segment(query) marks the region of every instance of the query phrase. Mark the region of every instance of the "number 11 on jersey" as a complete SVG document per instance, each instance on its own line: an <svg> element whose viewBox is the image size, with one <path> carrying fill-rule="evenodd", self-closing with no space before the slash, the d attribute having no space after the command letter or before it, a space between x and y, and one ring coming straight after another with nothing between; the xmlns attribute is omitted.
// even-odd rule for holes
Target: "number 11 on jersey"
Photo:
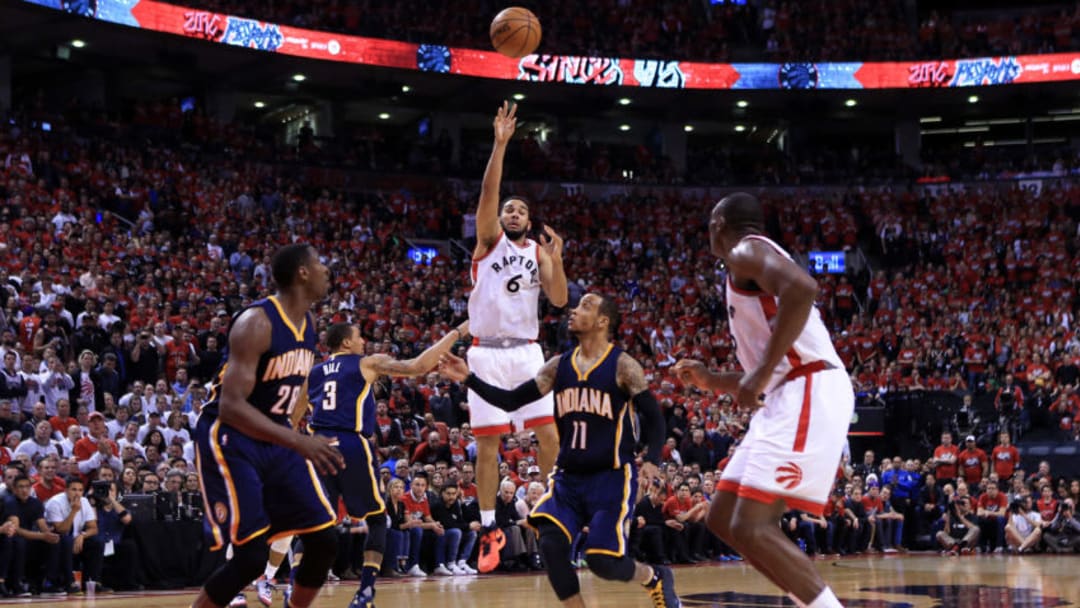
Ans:
<svg viewBox="0 0 1080 608"><path fill-rule="evenodd" d="M573 427L573 435L572 433L570 448L574 449L587 450L587 422L583 421L572 421Z"/></svg>

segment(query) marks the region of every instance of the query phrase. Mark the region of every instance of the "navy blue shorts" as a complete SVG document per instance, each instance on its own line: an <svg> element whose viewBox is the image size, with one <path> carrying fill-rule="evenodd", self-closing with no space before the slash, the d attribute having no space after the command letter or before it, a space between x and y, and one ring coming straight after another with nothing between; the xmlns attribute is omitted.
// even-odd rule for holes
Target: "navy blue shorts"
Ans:
<svg viewBox="0 0 1080 608"><path fill-rule="evenodd" d="M345 431L319 429L314 431L315 434L333 438L345 461L346 468L331 476L323 476L322 479L331 504L337 505L339 497L343 499L347 513L352 520L359 521L369 516L384 513L386 509L383 499L379 492L372 452L368 440L358 433Z"/></svg>
<svg viewBox="0 0 1080 608"><path fill-rule="evenodd" d="M212 550L217 550L229 543L239 546L265 534L264 541L268 543L286 536L303 534L331 527L336 523L336 513L313 466L296 452L284 447L253 439L212 417L200 416L195 431L196 459L205 505L205 527L212 540Z"/></svg>
<svg viewBox="0 0 1080 608"><path fill-rule="evenodd" d="M636 471L630 463L621 468L598 473L582 474L573 474L558 470L553 477L548 489L529 515L529 522L536 527L545 523L554 523L564 532L571 543L586 525L590 529L585 545L586 554L594 553L621 557L627 554L627 543L637 489Z"/></svg>

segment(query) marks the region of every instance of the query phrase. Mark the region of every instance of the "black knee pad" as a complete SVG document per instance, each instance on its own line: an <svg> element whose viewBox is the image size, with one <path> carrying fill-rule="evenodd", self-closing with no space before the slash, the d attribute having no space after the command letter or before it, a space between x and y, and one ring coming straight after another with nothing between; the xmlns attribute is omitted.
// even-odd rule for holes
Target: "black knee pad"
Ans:
<svg viewBox="0 0 1080 608"><path fill-rule="evenodd" d="M337 556L338 546L337 533L335 528L327 528L322 530L305 534L301 536L304 546L304 553L296 572L295 583L303 587L312 588L320 588L326 580L327 575Z"/></svg>
<svg viewBox="0 0 1080 608"><path fill-rule="evenodd" d="M233 546L233 557L212 575L205 585L206 593L215 604L226 606L241 591L261 574L265 568L269 555L269 547L265 541L265 537L258 537L241 546Z"/></svg>
<svg viewBox="0 0 1080 608"><path fill-rule="evenodd" d="M571 546L569 540L560 528L550 523L541 523L539 527L540 534L539 545L546 566L549 580L559 600L564 601L569 598L580 593L580 585L578 577L570 561Z"/></svg>
<svg viewBox="0 0 1080 608"><path fill-rule="evenodd" d="M600 578L607 580L619 581L626 582L632 580L635 572L635 563L633 559L625 555L618 558L608 555L595 553L588 555L587 560L589 569Z"/></svg>
<svg viewBox="0 0 1080 608"><path fill-rule="evenodd" d="M365 520L368 530L366 543L364 549L365 552L376 552L383 555L385 549L387 530L387 513L383 512L376 515L368 516Z"/></svg>

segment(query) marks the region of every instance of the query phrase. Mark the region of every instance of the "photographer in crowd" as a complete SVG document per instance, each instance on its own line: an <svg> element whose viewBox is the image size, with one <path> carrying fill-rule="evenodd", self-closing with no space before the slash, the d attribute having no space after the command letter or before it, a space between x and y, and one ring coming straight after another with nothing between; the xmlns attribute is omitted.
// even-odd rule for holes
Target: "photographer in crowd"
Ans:
<svg viewBox="0 0 1080 608"><path fill-rule="evenodd" d="M97 518L98 537L103 546L102 582L118 590L142 590L143 586L140 580L139 555L138 547L134 539L125 537L125 531L132 520L132 516L118 500L118 486L114 480L99 480L92 484L89 500L95 511Z"/></svg>
<svg viewBox="0 0 1080 608"><path fill-rule="evenodd" d="M1076 518L1075 506L1071 499L1066 499L1059 504L1055 517L1046 527L1043 534L1043 538L1047 551L1055 553L1067 553L1080 552L1080 520Z"/></svg>

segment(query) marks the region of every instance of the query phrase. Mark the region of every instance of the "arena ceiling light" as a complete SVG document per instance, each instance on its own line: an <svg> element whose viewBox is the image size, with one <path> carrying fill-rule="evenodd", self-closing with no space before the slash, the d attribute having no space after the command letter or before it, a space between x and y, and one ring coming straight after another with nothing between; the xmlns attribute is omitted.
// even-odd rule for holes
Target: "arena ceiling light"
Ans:
<svg viewBox="0 0 1080 608"><path fill-rule="evenodd" d="M685 124L683 128L684 132L693 132L694 130L694 126L689 124Z"/></svg>
<svg viewBox="0 0 1080 608"><path fill-rule="evenodd" d="M524 100L526 96L524 94L520 93L516 93L512 95L512 98L516 101L520 101Z"/></svg>
<svg viewBox="0 0 1080 608"><path fill-rule="evenodd" d="M70 42L72 47L79 49L84 48L87 43L80 39L75 39Z"/></svg>
<svg viewBox="0 0 1080 608"><path fill-rule="evenodd" d="M919 120L920 124L938 123L942 122L942 117L938 116L931 116L927 117L921 117Z"/></svg>
<svg viewBox="0 0 1080 608"><path fill-rule="evenodd" d="M628 124L621 124L618 128L620 129L619 130L624 132L629 131L631 130L631 126Z"/></svg>
<svg viewBox="0 0 1080 608"><path fill-rule="evenodd" d="M387 120L391 118L391 114L384 112L377 115L380 120Z"/></svg>
<svg viewBox="0 0 1080 608"><path fill-rule="evenodd" d="M740 108L744 108L748 107L749 103L748 101L744 100L740 100L736 102L736 106Z"/></svg>
<svg viewBox="0 0 1080 608"><path fill-rule="evenodd" d="M404 93L408 93L411 91L411 87L408 85L403 85L400 90Z"/></svg>
<svg viewBox="0 0 1080 608"><path fill-rule="evenodd" d="M307 78L304 74L300 73L299 73L292 75L292 80L296 82L302 82L306 80Z"/></svg>
<svg viewBox="0 0 1080 608"><path fill-rule="evenodd" d="M266 104L262 101L255 101L253 105L254 105L255 108L260 109L265 108Z"/></svg>
<svg viewBox="0 0 1080 608"><path fill-rule="evenodd" d="M972 95L967 98L968 103L974 104L979 102L979 97L976 95Z"/></svg>
<svg viewBox="0 0 1080 608"><path fill-rule="evenodd" d="M735 131L740 133L746 131L746 127L747 126L739 124L741 125L736 125L734 128Z"/></svg>
<svg viewBox="0 0 1080 608"><path fill-rule="evenodd" d="M631 104L632 102L630 98L623 97L618 99L617 103L622 106L627 106Z"/></svg>
<svg viewBox="0 0 1080 608"><path fill-rule="evenodd" d="M850 99L849 97L844 103L845 106L851 108L851 107L855 107L857 105L857 101L854 99Z"/></svg>

